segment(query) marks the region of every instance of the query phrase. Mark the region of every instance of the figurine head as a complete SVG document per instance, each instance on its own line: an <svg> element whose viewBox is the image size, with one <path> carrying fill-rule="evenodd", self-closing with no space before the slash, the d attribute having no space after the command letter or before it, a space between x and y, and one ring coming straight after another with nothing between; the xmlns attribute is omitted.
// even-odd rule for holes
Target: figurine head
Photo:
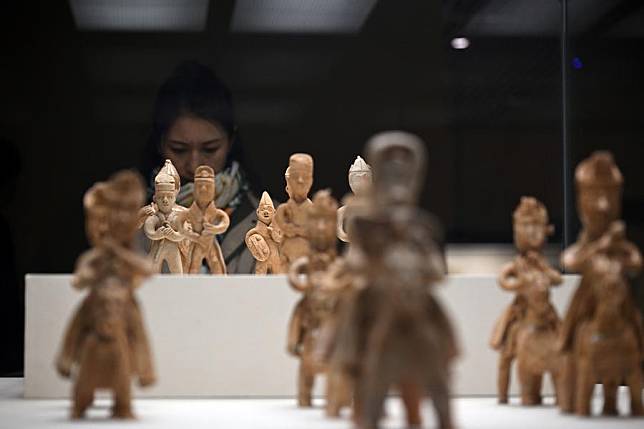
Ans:
<svg viewBox="0 0 644 429"><path fill-rule="evenodd" d="M389 131L375 135L367 142L365 151L367 160L374 170L373 185L373 195L375 203L381 206L404 205L411 205L416 204L424 182L427 157L427 153L424 143L415 135L400 131Z"/></svg>
<svg viewBox="0 0 644 429"><path fill-rule="evenodd" d="M178 178L168 174L168 170L166 167L169 161L166 161L166 166L159 172L155 178L155 189L154 200L161 212L165 214L171 213L176 201L176 197L179 187L176 182Z"/></svg>
<svg viewBox="0 0 644 429"><path fill-rule="evenodd" d="M286 184L286 191L291 199L298 203L304 202L308 197L313 181L313 159L310 155L302 153L295 153L289 159L289 165L285 173Z"/></svg>
<svg viewBox="0 0 644 429"><path fill-rule="evenodd" d="M353 193L357 196L364 196L368 194L372 184L372 174L371 167L359 155L349 169L348 178L349 185Z"/></svg>
<svg viewBox="0 0 644 429"><path fill-rule="evenodd" d="M258 207L256 211L257 219L261 222L267 225L271 223L275 210L273 202L268 193L264 191L262 194Z"/></svg>
<svg viewBox="0 0 644 429"><path fill-rule="evenodd" d="M338 203L332 196L330 190L326 189L316 192L312 200L313 204L309 208L307 215L308 235L312 248L322 251L325 251L335 247L336 241L337 215Z"/></svg>
<svg viewBox="0 0 644 429"><path fill-rule="evenodd" d="M196 168L194 175L194 199L199 205L203 206L207 205L215 199L215 175L214 171L210 166L203 165Z"/></svg>
<svg viewBox="0 0 644 429"><path fill-rule="evenodd" d="M618 220L621 214L621 202L623 181L622 174L614 162L612 153L604 151L597 151L578 165L575 174L575 178L577 189L577 206L581 223L591 239L601 236L613 221Z"/></svg>
<svg viewBox="0 0 644 429"><path fill-rule="evenodd" d="M145 190L142 178L138 173L126 170L116 173L106 182L99 182L87 191L84 197L84 204L86 212L86 225L89 242L96 246L100 245L108 238L116 242L129 246L138 228L138 210L143 205L145 198Z"/></svg>
<svg viewBox="0 0 644 429"><path fill-rule="evenodd" d="M541 250L545 244L548 236L553 234L554 230L554 226L549 224L548 215L547 211L544 205L534 197L522 197L519 204L513 213L514 233L514 241L517 248L520 252L535 251Z"/></svg>

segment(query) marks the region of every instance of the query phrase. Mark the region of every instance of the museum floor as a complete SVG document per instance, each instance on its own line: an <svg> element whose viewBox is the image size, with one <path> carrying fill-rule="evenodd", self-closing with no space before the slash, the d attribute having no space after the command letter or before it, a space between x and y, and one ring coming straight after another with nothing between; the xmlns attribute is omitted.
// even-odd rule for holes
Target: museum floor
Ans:
<svg viewBox="0 0 644 429"><path fill-rule="evenodd" d="M142 399L134 401L134 407L139 419L124 425L144 429L148 428L221 429L319 429L352 428L348 419L330 420L324 417L321 407L310 409L297 409L293 399L200 399ZM456 427L463 429L474 428L507 429L555 428L576 429L611 428L644 428L644 418L610 418L596 417L588 419L562 415L551 405L535 408L527 408L516 405L499 406L493 397L470 397L453 399ZM23 379L0 379L0 429L24 429L74 427L67 417L69 400L47 400L23 399ZM122 427L125 422L104 420L109 412L109 399L99 399L88 415L88 419L79 426L84 429ZM402 428L404 416L398 398L391 398L387 404L388 417L382 426L383 429ZM424 410L426 428L435 428L431 406L427 403ZM626 391L620 391L620 406L624 407L627 403ZM594 404L597 412L601 405L599 398ZM548 403L553 403L550 397Z"/></svg>

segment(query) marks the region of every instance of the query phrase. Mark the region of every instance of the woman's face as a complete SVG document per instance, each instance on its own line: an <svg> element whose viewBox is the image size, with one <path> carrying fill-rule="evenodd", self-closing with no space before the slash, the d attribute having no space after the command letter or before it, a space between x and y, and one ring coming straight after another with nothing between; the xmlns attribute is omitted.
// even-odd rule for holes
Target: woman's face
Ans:
<svg viewBox="0 0 644 429"><path fill-rule="evenodd" d="M188 115L179 116L169 129L162 143L161 153L163 157L172 161L182 179L189 182L193 180L195 168L201 165L207 165L214 169L215 173L223 170L231 145L228 135L220 124L211 122L204 119Z"/></svg>

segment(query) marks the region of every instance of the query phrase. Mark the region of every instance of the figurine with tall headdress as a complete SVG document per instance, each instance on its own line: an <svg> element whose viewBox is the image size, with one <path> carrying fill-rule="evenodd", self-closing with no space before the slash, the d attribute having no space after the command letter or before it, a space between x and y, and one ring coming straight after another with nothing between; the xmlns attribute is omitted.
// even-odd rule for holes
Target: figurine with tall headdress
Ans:
<svg viewBox="0 0 644 429"><path fill-rule="evenodd" d="M179 232L180 228L178 222L177 213L187 210L176 203L176 197L179 186L177 186L178 175L170 160L166 160L165 164L155 178L155 191L154 198L155 212L146 218L143 228L145 234L152 242L150 253L153 259L154 268L156 272L161 272L165 261L170 272L176 274L182 274L184 262L182 259L181 244L185 236Z"/></svg>
<svg viewBox="0 0 644 429"><path fill-rule="evenodd" d="M194 175L194 201L190 208L177 214L177 223L180 233L192 242L189 251L184 268L184 272L191 273L199 273L205 260L211 274L226 274L226 266L220 246L216 238L216 234L222 234L228 229L230 222L228 214L215 206L215 172L210 166L202 165L196 168Z"/></svg>
<svg viewBox="0 0 644 429"><path fill-rule="evenodd" d="M565 249L561 257L562 265L568 270L581 273L581 281L574 294L565 316L559 340L559 346L562 350L572 352L569 386L569 396L558 402L563 411L586 415L590 414L590 401L594 384L599 381L604 384L604 414L617 414L616 393L618 384L625 382L629 385L631 396L631 415L642 414L641 394L642 386L642 319L631 292L628 288L628 282L641 272L642 256L638 248L626 238L626 225L620 220L622 204L623 177L610 152L598 151L580 163L575 170L577 197L577 209L582 226L577 242Z"/></svg>
<svg viewBox="0 0 644 429"><path fill-rule="evenodd" d="M278 206L274 219L275 224L282 232L284 236L280 245L280 254L284 268L287 269L293 261L300 257L308 254L309 248L308 233L306 225L307 212L312 202L308 197L313 181L313 159L309 154L297 153L290 156L289 165L285 173L286 184L286 190L289 196L288 201Z"/></svg>
<svg viewBox="0 0 644 429"><path fill-rule="evenodd" d="M350 240L347 229L352 213L352 207L354 212L360 204L364 204L369 193L372 183L372 174L371 167L366 163L362 157L358 156L349 169L348 178L349 185L353 195L347 195L343 200L343 206L338 209L338 214L337 237L344 242L349 242Z"/></svg>
<svg viewBox="0 0 644 429"><path fill-rule="evenodd" d="M549 299L549 287L561 284L562 280L561 274L550 266L543 255L543 251L548 235L552 235L554 227L549 222L547 210L541 202L532 197L522 197L513 214L514 241L519 254L514 260L503 267L499 279L500 286L505 290L516 293L515 298L503 313L495 325L490 343L492 348L500 352L498 380L498 399L500 403L507 403L512 361L517 357L522 401L523 405L533 405L541 403L540 385L543 375L546 371L552 374L558 394L562 395L561 389L565 375L561 364L563 357L556 351L556 338L560 325L560 321L555 309Z"/></svg>
<svg viewBox="0 0 644 429"><path fill-rule="evenodd" d="M255 227L249 230L245 237L245 242L251 253L256 260L255 271L256 274L277 274L285 272L279 252L279 244L282 240L282 236L281 232L273 222L275 211L272 199L267 192L263 192L256 212L258 221Z"/></svg>

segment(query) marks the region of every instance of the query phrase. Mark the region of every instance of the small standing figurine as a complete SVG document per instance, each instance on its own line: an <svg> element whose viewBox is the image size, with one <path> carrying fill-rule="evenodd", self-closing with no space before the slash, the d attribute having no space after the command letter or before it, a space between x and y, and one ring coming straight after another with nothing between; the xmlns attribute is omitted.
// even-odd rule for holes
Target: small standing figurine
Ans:
<svg viewBox="0 0 644 429"><path fill-rule="evenodd" d="M626 279L634 278L642 269L642 256L638 248L625 238L625 224L620 219L623 178L610 153L599 151L580 163L575 172L577 192L577 206L582 228L578 241L566 249L562 255L562 265L568 270L581 273L581 281L573 296L563 322L559 343L560 349L573 353L570 366L569 395L559 403L562 411L590 415L589 399L587 392L588 382L605 382L604 388L607 393L604 402L603 414L612 415L618 413L613 395L614 379L606 376L620 372L622 382L630 371L626 355L622 355L631 334L635 333L640 362L642 358L642 320L630 292L623 298L607 298L611 293L602 288L621 294L615 275L617 271ZM585 341L589 326L595 326L596 348L593 352ZM637 401L631 388L631 414L641 413L641 402ZM580 377L580 373L597 375L589 380L586 375ZM609 263L601 262L608 257ZM616 269L613 264L619 264L620 268Z"/></svg>
<svg viewBox="0 0 644 429"><path fill-rule="evenodd" d="M164 165L161 170L165 170L166 173L170 175L174 178L175 190L175 199L181 187L180 175L170 160L166 158ZM138 213L138 228L142 228L146 219L157 211L157 207L154 201L153 202L141 208Z"/></svg>
<svg viewBox="0 0 644 429"><path fill-rule="evenodd" d="M298 377L298 405L302 407L311 406L311 395L316 374L327 373L327 365L317 353L318 344L325 321L331 316L332 306L329 294L322 290L322 283L325 272L336 258L337 203L328 190L322 190L315 194L307 216L308 235L310 240L310 248L309 255L298 258L290 266L288 280L293 288L303 293L303 296L297 304L289 322L287 351L301 360ZM350 395L340 377L333 377L327 381L327 414L336 416L340 407L350 403Z"/></svg>
<svg viewBox="0 0 644 429"><path fill-rule="evenodd" d="M289 200L279 206L274 217L274 221L284 236L279 248L283 267L287 270L291 263L299 257L307 255L309 250L308 234L306 224L307 211L312 203L308 197L313 181L313 160L310 155L302 153L295 153L289 159L289 166L285 172L286 190L289 196Z"/></svg>
<svg viewBox="0 0 644 429"><path fill-rule="evenodd" d="M540 389L544 372L548 371L552 374L558 394L562 383L563 371L562 358L556 348L557 335L560 327L560 321L555 309L549 300L549 287L561 284L562 280L560 273L549 265L542 253L548 235L552 234L553 226L548 224L548 214L544 205L533 197L522 197L519 205L513 213L514 239L519 255L502 269L499 279L500 288L517 293L514 301L504 312L495 326L490 343L492 347L500 352L498 380L498 403L507 403L512 360L518 358L518 370L521 387L522 405L533 405L542 403Z"/></svg>
<svg viewBox="0 0 644 429"><path fill-rule="evenodd" d="M368 197L372 182L372 175L371 168L359 155L349 169L348 180L353 195L347 195L343 200L343 206L338 209L338 216L337 235L340 240L344 242L349 242L349 236L347 232L347 224L351 216L351 210L352 206L357 205L364 201Z"/></svg>
<svg viewBox="0 0 644 429"><path fill-rule="evenodd" d="M374 136L367 144L367 158L374 170L373 191L369 203L351 220L351 251L346 255L355 286L359 288L344 309L331 359L353 377L355 388L354 418L361 429L377 429L383 410L384 401L390 386L399 387L407 415L408 425L414 427L421 425L420 402L425 394L431 397L441 429L452 428L449 400L449 365L458 352L454 332L444 311L432 292L433 286L445 276L445 262L439 245L442 241L438 225L432 217L417 207L417 201L423 182L426 163L426 150L422 141L415 136L402 132L386 132Z"/></svg>
<svg viewBox="0 0 644 429"><path fill-rule="evenodd" d="M249 230L245 237L246 244L253 256L257 261L255 268L255 274L277 274L285 272L279 252L279 244L282 240L282 233L272 221L275 213L274 205L270 196L267 192L263 192L260 202L256 211L258 221L255 227Z"/></svg>
<svg viewBox="0 0 644 429"><path fill-rule="evenodd" d="M56 364L57 371L61 376L70 377L74 372L75 380L71 418L82 418L88 407L93 404L95 389L110 389L115 399L111 414L116 418L132 418L131 402L131 378L137 375L141 386L148 386L156 381L148 342L140 309L134 295L134 289L153 272L150 262L133 251L133 241L138 225L138 211L144 200L143 181L137 173L126 171L115 174L109 181L96 184L85 194L86 226L89 240L93 247L79 258L72 283L75 288L89 290L67 328Z"/></svg>
<svg viewBox="0 0 644 429"><path fill-rule="evenodd" d="M175 176L171 173L176 172L170 160L166 160L166 163L155 178L155 188L154 201L156 209L145 221L143 228L146 235L152 242L150 253L153 259L154 268L155 272L161 272L165 261L170 272L176 274L183 274L183 263L182 259L181 246L184 236L179 232L180 228L178 223L177 214L187 209L175 203L178 188Z"/></svg>
<svg viewBox="0 0 644 429"><path fill-rule="evenodd" d="M226 274L226 267L222 252L215 235L225 232L229 228L230 220L225 211L217 208L214 203L215 193L215 173L211 167L203 165L196 168L194 176L194 201L189 209L178 213L176 218L180 233L192 242L186 260L184 271L193 274L199 273L205 259L211 274ZM190 224L191 229L186 226Z"/></svg>

